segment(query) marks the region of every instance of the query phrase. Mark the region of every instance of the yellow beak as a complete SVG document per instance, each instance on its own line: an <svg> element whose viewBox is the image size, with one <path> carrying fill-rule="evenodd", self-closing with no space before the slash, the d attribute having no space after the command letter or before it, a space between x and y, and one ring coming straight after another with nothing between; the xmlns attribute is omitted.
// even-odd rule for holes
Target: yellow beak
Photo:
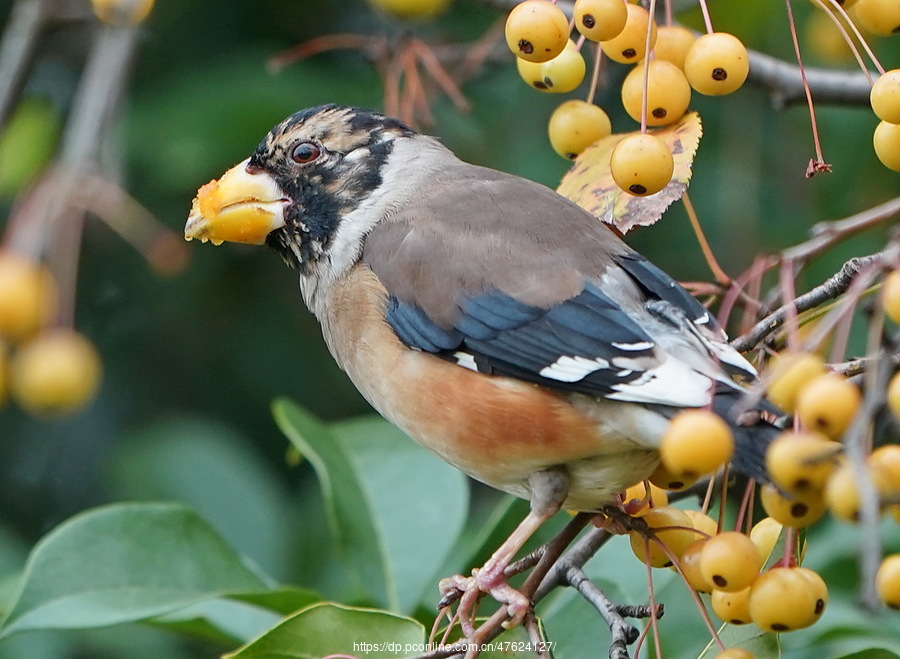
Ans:
<svg viewBox="0 0 900 659"><path fill-rule="evenodd" d="M284 210L288 199L270 174L248 170L249 158L230 169L217 180L213 180L201 187L193 201L189 217L185 229L185 240L199 239L203 242L210 241L216 245L226 242L264 245L267 234L285 225Z"/></svg>

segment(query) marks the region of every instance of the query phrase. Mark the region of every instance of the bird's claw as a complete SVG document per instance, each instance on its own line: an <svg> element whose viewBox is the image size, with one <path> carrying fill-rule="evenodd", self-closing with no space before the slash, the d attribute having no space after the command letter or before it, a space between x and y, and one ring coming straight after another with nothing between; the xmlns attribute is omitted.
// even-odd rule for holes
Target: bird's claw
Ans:
<svg viewBox="0 0 900 659"><path fill-rule="evenodd" d="M477 601L482 593L487 593L496 601L506 607L508 618L502 625L508 629L520 624L531 605L530 599L507 583L503 570L492 570L487 564L484 568L473 570L472 576L455 575L441 580L439 586L442 597L438 605L441 609L458 599L457 616L464 635L468 638L473 637L475 632L473 623Z"/></svg>

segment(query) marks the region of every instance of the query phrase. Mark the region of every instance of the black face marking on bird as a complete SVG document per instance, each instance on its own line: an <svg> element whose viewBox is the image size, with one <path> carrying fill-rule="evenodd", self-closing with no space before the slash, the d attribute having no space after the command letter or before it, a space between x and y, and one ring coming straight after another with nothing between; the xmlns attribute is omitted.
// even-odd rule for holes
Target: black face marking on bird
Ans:
<svg viewBox="0 0 900 659"><path fill-rule="evenodd" d="M282 255L286 263L308 274L319 259L327 254L329 245L342 219L360 205L383 182L382 170L393 148L393 140L416 135L413 130L398 120L357 108L325 105L296 113L279 124L264 138L250 159L249 167L270 173L293 203L286 210L284 227L271 233L265 242ZM298 146L303 146L301 159L296 157ZM304 161L314 151L319 152L315 158Z"/></svg>

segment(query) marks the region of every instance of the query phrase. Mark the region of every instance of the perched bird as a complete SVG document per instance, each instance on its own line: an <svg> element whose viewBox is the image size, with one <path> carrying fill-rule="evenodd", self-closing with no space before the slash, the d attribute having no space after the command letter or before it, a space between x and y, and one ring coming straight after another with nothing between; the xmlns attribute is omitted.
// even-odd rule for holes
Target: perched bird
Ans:
<svg viewBox="0 0 900 659"><path fill-rule="evenodd" d="M631 249L596 218L552 190L529 180L461 161L435 138L417 133L398 120L357 108L328 105L300 111L273 128L250 157L199 189L184 232L187 238L269 245L299 272L301 296L319 321L330 353L373 407L418 442L479 481L531 501L531 513L481 570L443 582L442 589L465 591L459 607L471 607L482 590L506 604L514 623L521 619L530 603L506 583L502 572L535 529L560 509L597 512L627 487L648 477L659 463L659 441L671 417L684 408L709 407L729 423L735 436L734 467L751 478L765 479L763 453L776 429L765 414L740 414L744 383L756 379L754 368L727 343L726 336L706 309L665 273Z"/></svg>

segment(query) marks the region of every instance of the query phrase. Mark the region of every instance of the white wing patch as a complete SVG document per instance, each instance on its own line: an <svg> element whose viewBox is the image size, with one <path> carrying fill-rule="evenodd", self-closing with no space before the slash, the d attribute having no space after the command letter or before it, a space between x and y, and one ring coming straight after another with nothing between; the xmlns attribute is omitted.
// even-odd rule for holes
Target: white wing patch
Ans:
<svg viewBox="0 0 900 659"><path fill-rule="evenodd" d="M643 342L628 343L612 342L611 345L616 348L625 351L645 351L653 348L655 344L652 342L643 341Z"/></svg>
<svg viewBox="0 0 900 659"><path fill-rule="evenodd" d="M656 366L644 372L640 377L623 384L614 385L615 392L605 396L610 399L648 404L655 404L679 407L702 407L711 401L713 382L710 378L694 370L689 366L674 358L667 356L664 360Z"/></svg>
<svg viewBox="0 0 900 659"><path fill-rule="evenodd" d="M581 356L564 356L559 357L552 365L543 368L540 372L540 376L562 382L576 382L583 379L590 374L598 370L609 368L609 362L602 358L589 359Z"/></svg>
<svg viewBox="0 0 900 659"><path fill-rule="evenodd" d="M473 371L478 372L479 370L476 364L474 356L468 353L460 351L456 351L454 355L458 365Z"/></svg>

